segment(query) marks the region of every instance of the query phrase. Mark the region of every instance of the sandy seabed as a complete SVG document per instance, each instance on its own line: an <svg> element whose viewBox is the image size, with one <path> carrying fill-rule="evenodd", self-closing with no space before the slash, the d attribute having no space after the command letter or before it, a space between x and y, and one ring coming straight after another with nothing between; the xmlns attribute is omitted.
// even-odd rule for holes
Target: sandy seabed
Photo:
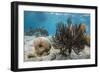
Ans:
<svg viewBox="0 0 100 73"><path fill-rule="evenodd" d="M36 37L34 36L24 36L24 61L27 61L25 62L30 61L45 61L58 60L68 60L73 59L71 60L76 59L89 59L90 57L90 47L86 46L85 46L84 50L79 53L79 55L77 55L72 49L72 51L71 55L66 57L58 53L61 51L57 49L55 49L52 47L51 46L50 53L50 54L46 56L38 57L39 56L35 57L37 56L30 58L28 58L29 53L30 54L34 55L35 53L33 45L32 47L33 42ZM49 37L45 37L49 39L52 37L48 36Z"/></svg>

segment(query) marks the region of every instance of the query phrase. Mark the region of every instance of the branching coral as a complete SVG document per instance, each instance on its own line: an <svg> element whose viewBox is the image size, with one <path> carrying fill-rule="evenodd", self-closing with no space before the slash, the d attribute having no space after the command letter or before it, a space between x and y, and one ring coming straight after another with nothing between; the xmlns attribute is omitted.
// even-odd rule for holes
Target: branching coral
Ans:
<svg viewBox="0 0 100 73"><path fill-rule="evenodd" d="M76 54L80 54L78 53L83 50L86 44L87 45L89 46L90 44L90 38L91 37L87 36L86 31L86 25L85 24L75 25L71 25L73 24L68 25L68 26L62 23L58 23L56 27L56 33L54 37L53 38L54 43L53 46L58 49L60 49L60 52L61 54L66 56L71 54L72 50L73 49ZM68 51L68 53L65 52Z"/></svg>

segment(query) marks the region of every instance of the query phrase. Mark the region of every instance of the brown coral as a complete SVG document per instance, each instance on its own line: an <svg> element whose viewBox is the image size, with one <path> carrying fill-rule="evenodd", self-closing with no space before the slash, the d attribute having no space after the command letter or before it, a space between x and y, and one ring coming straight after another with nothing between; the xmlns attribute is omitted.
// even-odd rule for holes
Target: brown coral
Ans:
<svg viewBox="0 0 100 73"><path fill-rule="evenodd" d="M90 37L87 37L86 30L86 25L85 24L75 25L71 25L73 24L68 25L68 26L62 23L58 23L60 24L57 24L57 28L56 32L55 37L53 37L54 44L53 45L54 47L61 50L61 54L65 55L66 56L65 50L66 51L67 50L68 51L67 55L71 55L70 54L72 50L72 48L77 55L81 50L83 50L85 46L85 45L89 45L90 44L89 40L90 42Z"/></svg>

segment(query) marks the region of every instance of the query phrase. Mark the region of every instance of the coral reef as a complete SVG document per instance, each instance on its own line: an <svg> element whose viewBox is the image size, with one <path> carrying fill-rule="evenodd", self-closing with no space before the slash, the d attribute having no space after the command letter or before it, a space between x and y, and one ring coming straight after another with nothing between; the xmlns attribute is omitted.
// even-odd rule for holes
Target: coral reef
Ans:
<svg viewBox="0 0 100 73"><path fill-rule="evenodd" d="M71 17L69 17L67 21L67 23L59 22L56 26L56 34L55 31L53 35L49 35L47 30L46 29L41 27L35 28L30 27L28 32L25 32L25 37L23 38L25 38L24 42L25 46L25 61L37 61L54 60L59 60L76 59L89 59L90 57L90 36L86 31L86 24L82 23L78 24L72 24Z"/></svg>
<svg viewBox="0 0 100 73"><path fill-rule="evenodd" d="M48 31L44 28L40 27L33 29L32 28L31 26L28 32L25 32L25 36L26 35L32 36L33 35L37 37L42 36L48 36Z"/></svg>
<svg viewBox="0 0 100 73"><path fill-rule="evenodd" d="M60 54L64 55L65 56L69 56L71 54L72 50L78 55L80 51L82 51L84 49L85 45L88 45L89 47L90 43L90 35L89 37L86 33L86 25L82 23L82 24L77 25L73 25L72 26L71 21L68 20L69 22L68 26L61 22L57 24L56 29L56 33L54 37L53 36L53 41L54 41L53 45L55 48L56 49L60 49ZM65 52L68 51L67 53Z"/></svg>

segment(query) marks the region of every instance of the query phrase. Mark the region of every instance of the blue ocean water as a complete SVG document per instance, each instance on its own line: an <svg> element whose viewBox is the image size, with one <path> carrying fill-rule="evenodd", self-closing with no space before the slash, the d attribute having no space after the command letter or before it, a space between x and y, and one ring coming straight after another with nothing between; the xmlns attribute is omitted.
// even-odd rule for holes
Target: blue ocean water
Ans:
<svg viewBox="0 0 100 73"><path fill-rule="evenodd" d="M70 16L71 17L72 23L73 25L77 24L77 25L81 23L85 23L86 25L86 29L87 27L86 31L89 35L90 33L90 14L82 13L72 13L58 12L47 12L33 11L24 11L24 30L25 32L29 31L29 30L31 26L33 30L34 29L40 27L44 28L48 31L49 35L54 35L56 31L56 24L60 22L62 22L67 25L67 20Z"/></svg>

